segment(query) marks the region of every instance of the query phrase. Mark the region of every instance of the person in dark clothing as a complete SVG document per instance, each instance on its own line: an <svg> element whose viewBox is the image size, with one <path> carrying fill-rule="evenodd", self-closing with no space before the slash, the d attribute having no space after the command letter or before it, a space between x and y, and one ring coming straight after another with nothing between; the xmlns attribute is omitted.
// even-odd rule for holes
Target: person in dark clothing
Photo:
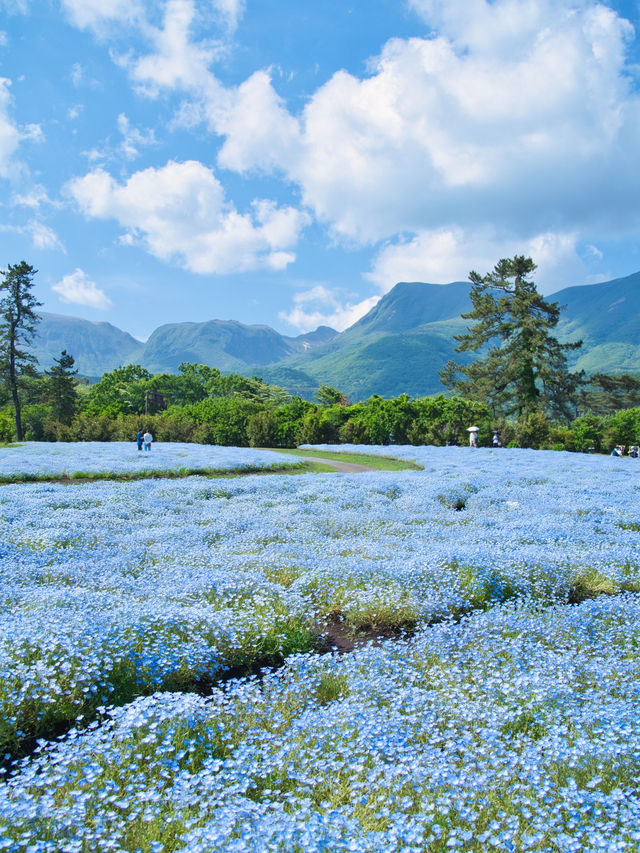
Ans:
<svg viewBox="0 0 640 853"><path fill-rule="evenodd" d="M136 440L138 451L141 451L143 446L143 434L141 430L138 430L136 437Z"/></svg>

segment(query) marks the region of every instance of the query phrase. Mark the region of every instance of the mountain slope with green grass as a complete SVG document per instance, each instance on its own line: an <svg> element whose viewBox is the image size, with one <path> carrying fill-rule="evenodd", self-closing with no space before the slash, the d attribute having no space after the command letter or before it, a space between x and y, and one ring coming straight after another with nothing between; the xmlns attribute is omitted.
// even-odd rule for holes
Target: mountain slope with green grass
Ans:
<svg viewBox="0 0 640 853"><path fill-rule="evenodd" d="M598 372L612 373L622 372L640 375L640 320L638 308L640 296L640 271L626 277L595 285L569 287L553 294L553 300L564 306L557 329L557 337L562 340L583 340L583 348L571 354L570 363L574 369L584 370L589 373Z"/></svg>
<svg viewBox="0 0 640 853"><path fill-rule="evenodd" d="M329 342L308 353L287 358L283 364L322 384L329 384L339 389L354 401L366 399L373 394L392 396L402 393L417 396L439 393L443 390L438 373L447 361L455 356L453 335L464 330L465 324L459 315L470 309L469 286L463 282L441 285L402 282L398 284L369 312L351 327ZM296 392L295 386L289 385L289 389Z"/></svg>
<svg viewBox="0 0 640 853"><path fill-rule="evenodd" d="M43 370L53 365L53 359L59 357L62 350L66 349L74 357L76 366L80 375L98 377L120 365L138 361L145 345L127 333L106 322L93 322L79 318L41 312L35 340L31 350L38 360L38 369Z"/></svg>
<svg viewBox="0 0 640 853"><path fill-rule="evenodd" d="M142 364L153 372L176 372L181 362L189 362L209 364L224 372L239 372L246 373L248 365L258 372L261 366L281 361L291 355L308 351L335 336L337 332L327 327L321 327L308 334L295 337L284 336L267 326L256 325L248 326L235 321L210 320L202 323L180 323L164 325L155 330L147 342L142 355Z"/></svg>
<svg viewBox="0 0 640 853"><path fill-rule="evenodd" d="M461 363L470 361L473 355L456 353L454 335L466 330L466 322L459 316L471 309L468 283L457 282L447 285L399 283L364 317L328 344L302 356L289 357L282 363L321 383L333 385L355 401L365 399L375 393L388 397L404 393L414 396L439 393L443 390L438 373L451 358ZM640 291L640 272L630 276L601 284L566 288L546 298L565 307L556 331L560 341L583 340L583 348L570 354L571 368L588 372L626 372L640 375L640 316L635 307Z"/></svg>
<svg viewBox="0 0 640 853"><path fill-rule="evenodd" d="M42 315L34 349L43 370L65 348L75 357L80 373L96 377L120 364L138 362L153 372L176 372L181 362L204 363L224 371L258 376L310 400L320 384L330 384L357 402L377 393L388 398L403 393L415 396L442 392L438 373L450 358L460 362L472 355L455 353L454 335L464 331L467 323L459 316L471 309L468 282L439 285L417 282L398 283L360 320L340 334L325 326L296 337L284 336L267 326L248 326L235 321L210 320L205 322L168 324L157 328L145 345L107 323L97 323L56 315ZM588 372L625 372L640 375L640 316L636 308L640 287L640 273L596 285L568 287L546 298L565 306L556 330L560 341L583 340L582 349L570 354L571 367Z"/></svg>

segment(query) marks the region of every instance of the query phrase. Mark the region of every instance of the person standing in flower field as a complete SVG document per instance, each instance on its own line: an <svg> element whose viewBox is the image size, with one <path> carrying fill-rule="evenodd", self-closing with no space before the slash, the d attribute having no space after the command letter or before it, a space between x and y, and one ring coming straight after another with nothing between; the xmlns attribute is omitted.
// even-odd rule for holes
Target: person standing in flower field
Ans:
<svg viewBox="0 0 640 853"><path fill-rule="evenodd" d="M144 441L145 451L150 451L153 438L152 434L148 431L146 431L143 438Z"/></svg>
<svg viewBox="0 0 640 853"><path fill-rule="evenodd" d="M143 434L141 430L138 430L136 437L136 440L138 451L141 451L143 446Z"/></svg>

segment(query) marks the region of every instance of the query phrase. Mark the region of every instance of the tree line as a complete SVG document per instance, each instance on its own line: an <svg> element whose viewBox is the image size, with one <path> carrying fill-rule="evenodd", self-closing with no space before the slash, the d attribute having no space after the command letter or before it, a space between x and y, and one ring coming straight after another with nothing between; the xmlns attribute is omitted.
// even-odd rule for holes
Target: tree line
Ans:
<svg viewBox="0 0 640 853"><path fill-rule="evenodd" d="M238 446L293 447L300 443L413 444L466 444L468 426L477 425L480 444L490 444L493 431L500 430L503 445L601 452L617 444L640 444L640 378L599 374L588 377L568 370L567 353L581 343L560 344L552 335L562 308L543 299L529 277L536 266L530 258L502 259L487 276L470 273L472 310L462 317L470 321L467 333L457 336L458 352L475 351L480 356L469 365L447 364L440 376L449 393L414 399L405 394L388 400L376 395L366 401L352 404L332 386L320 385L314 401L303 400L256 377L227 374L207 365L182 363L177 374L153 374L139 365L126 365L106 374L93 386L78 377L73 356L64 349L48 370L39 373L29 347L36 332L38 303L33 295L34 268L23 261L6 269L0 287L0 440L133 440L138 429L149 429L159 441L185 441Z"/></svg>

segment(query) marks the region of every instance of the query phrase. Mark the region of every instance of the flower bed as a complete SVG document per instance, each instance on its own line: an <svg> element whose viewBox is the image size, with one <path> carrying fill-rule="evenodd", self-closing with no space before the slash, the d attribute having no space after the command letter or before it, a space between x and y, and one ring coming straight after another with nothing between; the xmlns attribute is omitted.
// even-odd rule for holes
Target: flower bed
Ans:
<svg viewBox="0 0 640 853"><path fill-rule="evenodd" d="M42 757L28 758L0 799L10 851L22 849L21 832L36 850L123 849L175 850L322 849L405 850L636 849L637 804L632 783L637 752L637 669L640 526L635 513L639 488L634 461L543 452L393 447L393 453L418 460L424 471L114 482L19 484L0 487L0 754L30 751L41 737ZM414 639L394 640L344 656L290 655L313 649L318 635L338 625L346 635L416 632ZM206 700L214 681L287 658L287 667L265 679L244 681ZM60 745L47 742L74 725Z"/></svg>
<svg viewBox="0 0 640 853"><path fill-rule="evenodd" d="M0 482L25 481L36 479L68 477L73 478L107 476L135 476L151 474L173 473L177 474L251 470L286 467L300 463L286 455L255 449L179 443L153 443L151 451L138 451L136 443L132 442L85 442L65 443L29 442L0 448Z"/></svg>
<svg viewBox="0 0 640 853"><path fill-rule="evenodd" d="M397 851L632 851L640 844L640 801L637 788L640 748L637 684L640 673L637 651L640 599L628 594L572 607L500 606L462 621L426 628L411 640L362 649L350 656L299 656L265 679L236 682L207 699L185 694L157 694L108 713L104 721L84 732L73 731L62 743L45 746L0 789L0 835L5 850L43 850L260 851L274 850Z"/></svg>

